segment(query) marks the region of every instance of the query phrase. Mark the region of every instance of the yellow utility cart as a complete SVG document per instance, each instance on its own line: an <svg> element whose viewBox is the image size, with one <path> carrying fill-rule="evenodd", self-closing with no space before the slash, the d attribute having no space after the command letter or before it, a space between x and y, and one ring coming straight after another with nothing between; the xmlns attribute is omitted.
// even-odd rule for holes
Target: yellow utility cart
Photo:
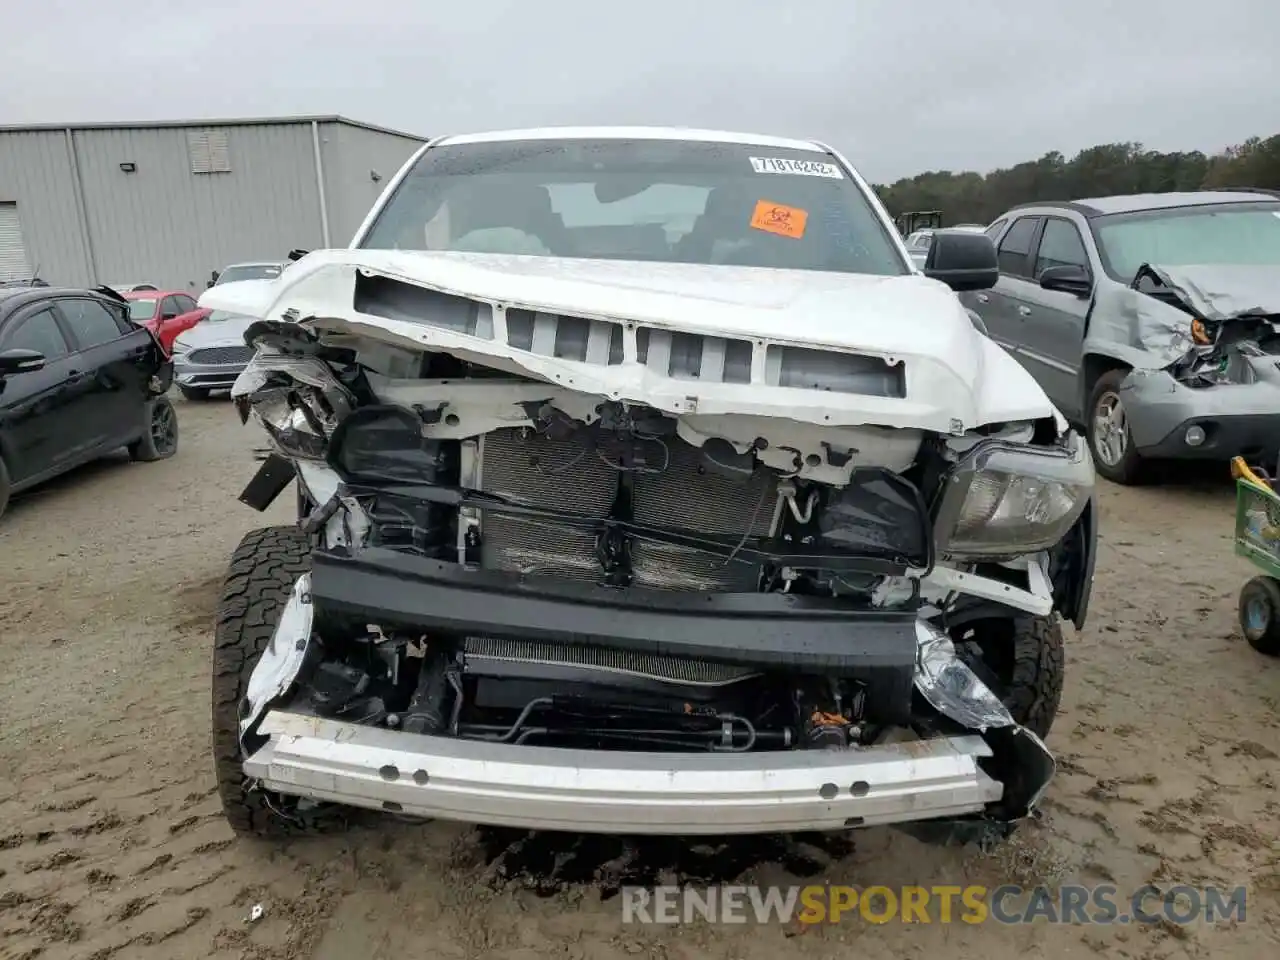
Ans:
<svg viewBox="0 0 1280 960"><path fill-rule="evenodd" d="M1272 656L1280 656L1280 482L1273 480L1260 469L1251 469L1241 457L1231 460L1231 470L1237 484L1237 498L1235 528L1235 552L1250 560L1260 573L1245 584L1239 596L1239 617L1242 630L1250 645L1260 652Z"/></svg>

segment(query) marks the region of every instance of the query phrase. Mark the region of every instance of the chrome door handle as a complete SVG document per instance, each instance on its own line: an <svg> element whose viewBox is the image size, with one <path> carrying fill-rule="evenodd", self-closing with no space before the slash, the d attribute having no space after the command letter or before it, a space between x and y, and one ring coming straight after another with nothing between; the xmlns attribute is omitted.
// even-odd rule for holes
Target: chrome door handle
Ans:
<svg viewBox="0 0 1280 960"><path fill-rule="evenodd" d="M978 293L976 296L977 301L984 304L989 303L989 295L982 293Z"/></svg>
<svg viewBox="0 0 1280 960"><path fill-rule="evenodd" d="M1020 305L1017 309L1018 314L1024 317L1029 316L1032 312L1030 308L1026 306Z"/></svg>

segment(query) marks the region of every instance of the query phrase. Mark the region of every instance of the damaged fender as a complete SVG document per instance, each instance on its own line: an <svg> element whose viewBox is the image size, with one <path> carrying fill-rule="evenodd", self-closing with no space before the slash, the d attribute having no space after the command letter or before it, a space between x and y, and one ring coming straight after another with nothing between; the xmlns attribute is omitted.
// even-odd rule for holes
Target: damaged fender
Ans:
<svg viewBox="0 0 1280 960"><path fill-rule="evenodd" d="M1006 792L1001 807L1001 818L1011 820L1024 818L1039 804L1056 771L1056 762L1042 740L1031 731L1017 724L996 695L958 658L952 640L944 631L922 621L917 623L918 657L914 677L914 687L937 712L964 727L981 733L992 747L998 764L1018 771L1017 779L1006 783Z"/></svg>
<svg viewBox="0 0 1280 960"><path fill-rule="evenodd" d="M1184 359L1198 347L1191 328L1194 319L1216 324L1243 319L1259 319L1280 314L1280 285L1276 281L1274 268L1243 266L1202 266L1170 267L1144 263L1131 285L1100 284L1089 318L1083 353L1111 357L1138 371L1163 371Z"/></svg>
<svg viewBox="0 0 1280 960"><path fill-rule="evenodd" d="M240 728L241 740L257 724L271 702L285 694L296 679L305 663L312 634L313 612L309 574L305 574L297 580L270 639L252 672L240 708Z"/></svg>
<svg viewBox="0 0 1280 960"><path fill-rule="evenodd" d="M1197 346L1192 333L1192 319L1218 323L1245 318L1257 318L1280 314L1280 286L1275 279L1275 268L1248 266L1187 266L1177 267L1143 264L1131 285L1101 284L1090 316L1084 353L1096 353L1120 360L1137 370L1161 370L1178 362Z"/></svg>

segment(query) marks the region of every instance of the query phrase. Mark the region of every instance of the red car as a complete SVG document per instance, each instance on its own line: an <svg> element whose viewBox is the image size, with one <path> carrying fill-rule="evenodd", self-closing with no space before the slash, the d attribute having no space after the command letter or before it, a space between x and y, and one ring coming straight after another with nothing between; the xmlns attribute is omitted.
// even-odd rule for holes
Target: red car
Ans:
<svg viewBox="0 0 1280 960"><path fill-rule="evenodd" d="M211 309L198 307L193 297L181 291L144 290L127 292L121 295L129 302L129 316L132 321L148 328L156 336L166 353L172 353L174 341L183 332L191 328L210 314Z"/></svg>

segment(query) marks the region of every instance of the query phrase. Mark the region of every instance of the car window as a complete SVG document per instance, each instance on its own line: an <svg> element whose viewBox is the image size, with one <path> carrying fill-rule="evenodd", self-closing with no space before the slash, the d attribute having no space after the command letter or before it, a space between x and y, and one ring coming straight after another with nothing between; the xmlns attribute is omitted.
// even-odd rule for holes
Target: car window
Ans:
<svg viewBox="0 0 1280 960"><path fill-rule="evenodd" d="M1028 257L1038 221L1036 217L1025 217L1015 220L1001 240L998 251L999 269L1001 273L1016 276L1028 276Z"/></svg>
<svg viewBox="0 0 1280 960"><path fill-rule="evenodd" d="M1089 262L1087 253L1077 227L1068 220L1057 218L1047 218L1036 258L1034 274L1037 278L1048 267L1071 265L1089 270Z"/></svg>
<svg viewBox="0 0 1280 960"><path fill-rule="evenodd" d="M105 306L95 300L81 299L59 299L58 305L77 342L78 349L85 349L116 340L121 336L122 332L115 319Z"/></svg>
<svg viewBox="0 0 1280 960"><path fill-rule="evenodd" d="M445 144L428 150L416 161L377 214L359 246L366 249L434 250L459 252L809 270L901 276L912 271L867 194L830 155L811 150L676 140L573 139Z"/></svg>
<svg viewBox="0 0 1280 960"><path fill-rule="evenodd" d="M197 305L193 299L185 295L175 295L173 298L181 315L197 309Z"/></svg>
<svg viewBox="0 0 1280 960"><path fill-rule="evenodd" d="M47 308L35 314L19 321L9 334L3 338L4 349L27 349L39 352L49 361L69 354L70 349L51 309Z"/></svg>
<svg viewBox="0 0 1280 960"><path fill-rule="evenodd" d="M248 264L227 267L220 273L217 284L255 279L274 279L280 276L282 269L281 265L271 264Z"/></svg>
<svg viewBox="0 0 1280 960"><path fill-rule="evenodd" d="M1008 221L1007 218L1002 218L995 221L984 230L984 233L994 241L999 235Z"/></svg>
<svg viewBox="0 0 1280 960"><path fill-rule="evenodd" d="M154 299L133 299L129 301L128 311L130 319L136 322L144 322L151 319L156 313L156 307L157 301Z"/></svg>
<svg viewBox="0 0 1280 960"><path fill-rule="evenodd" d="M169 315L176 315L183 312L178 304L177 298L173 296L167 296L162 299L161 304L160 314L162 318Z"/></svg>
<svg viewBox="0 0 1280 960"><path fill-rule="evenodd" d="M135 327L130 323L129 306L127 303L122 303L114 301L104 304L104 308L109 312L116 323L117 327L122 334L126 334L132 331Z"/></svg>

